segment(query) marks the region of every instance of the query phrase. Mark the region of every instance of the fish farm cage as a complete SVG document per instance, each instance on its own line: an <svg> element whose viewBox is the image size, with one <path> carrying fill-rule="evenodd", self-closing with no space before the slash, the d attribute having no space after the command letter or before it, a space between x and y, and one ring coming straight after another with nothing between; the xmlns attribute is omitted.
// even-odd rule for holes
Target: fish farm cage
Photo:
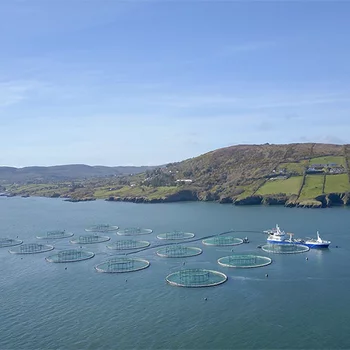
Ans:
<svg viewBox="0 0 350 350"><path fill-rule="evenodd" d="M4 238L0 238L0 248L16 246L22 244L23 242L23 241L18 239Z"/></svg>
<svg viewBox="0 0 350 350"><path fill-rule="evenodd" d="M110 240L110 237L106 236L102 236L95 234L92 234L88 235L82 235L77 238L70 241L73 244L93 244L105 242Z"/></svg>
<svg viewBox="0 0 350 350"><path fill-rule="evenodd" d="M56 230L52 231L48 231L44 234L35 237L38 239L60 239L72 237L74 234L70 232L68 232L64 230Z"/></svg>
<svg viewBox="0 0 350 350"><path fill-rule="evenodd" d="M182 287L205 287L216 286L221 284L227 281L227 276L221 272L210 270L197 268L195 269L190 269L182 270L172 273L166 277L166 280L170 285Z"/></svg>
<svg viewBox="0 0 350 350"><path fill-rule="evenodd" d="M171 231L173 232L168 232L162 233L158 235L157 236L158 239L167 240L180 240L189 239L195 237L195 235L194 233L179 231Z"/></svg>
<svg viewBox="0 0 350 350"><path fill-rule="evenodd" d="M232 246L239 245L243 243L243 240L240 238L238 238L230 236L215 236L203 240L202 242L204 245L215 246Z"/></svg>
<svg viewBox="0 0 350 350"><path fill-rule="evenodd" d="M90 227L85 229L85 231L90 232L115 232L117 231L119 227L117 226L106 224L97 224L99 225L94 225Z"/></svg>
<svg viewBox="0 0 350 350"><path fill-rule="evenodd" d="M238 255L234 255L223 257L219 259L218 258L218 263L222 266L226 267L241 268L254 268L266 266L272 263L272 259L268 257L245 254L247 255L240 255L236 254Z"/></svg>
<svg viewBox="0 0 350 350"><path fill-rule="evenodd" d="M177 245L172 245L164 247L158 250L156 253L158 256L166 258L182 258L196 256L201 254L202 253L202 249L195 247L190 247L179 245L175 244Z"/></svg>
<svg viewBox="0 0 350 350"><path fill-rule="evenodd" d="M9 250L10 253L15 254L32 254L41 253L53 250L55 248L51 245L47 245L34 243L30 243L26 244L23 244Z"/></svg>
<svg viewBox="0 0 350 350"><path fill-rule="evenodd" d="M310 250L310 248L304 245L300 244L266 244L261 247L262 250L269 253L278 254L293 254L302 253L306 252Z"/></svg>
<svg viewBox="0 0 350 350"><path fill-rule="evenodd" d="M133 258L123 257L121 258L114 258L112 259L97 265L95 268L98 272L107 273L120 273L133 272L141 270L146 268L150 266L149 261L139 258Z"/></svg>
<svg viewBox="0 0 350 350"><path fill-rule="evenodd" d="M85 251L76 249L72 249L68 250L63 250L58 253L45 258L48 262L57 263L65 263L76 262L93 258L95 254L92 252Z"/></svg>
<svg viewBox="0 0 350 350"><path fill-rule="evenodd" d="M154 231L151 229L136 227L132 227L123 229L117 231L117 234L123 236L142 235L150 234Z"/></svg>
<svg viewBox="0 0 350 350"><path fill-rule="evenodd" d="M108 247L107 248L114 250L124 250L141 249L150 246L150 242L146 241L128 240L121 240L106 246Z"/></svg>

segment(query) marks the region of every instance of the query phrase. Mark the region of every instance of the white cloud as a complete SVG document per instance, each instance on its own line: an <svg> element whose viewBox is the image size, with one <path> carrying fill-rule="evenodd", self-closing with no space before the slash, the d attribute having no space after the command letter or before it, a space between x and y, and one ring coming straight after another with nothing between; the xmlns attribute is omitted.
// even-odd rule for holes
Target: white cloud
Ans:
<svg viewBox="0 0 350 350"><path fill-rule="evenodd" d="M22 81L14 81L0 82L0 107L5 107L19 103L27 98L30 93L35 90L39 88L41 84L35 81Z"/></svg>

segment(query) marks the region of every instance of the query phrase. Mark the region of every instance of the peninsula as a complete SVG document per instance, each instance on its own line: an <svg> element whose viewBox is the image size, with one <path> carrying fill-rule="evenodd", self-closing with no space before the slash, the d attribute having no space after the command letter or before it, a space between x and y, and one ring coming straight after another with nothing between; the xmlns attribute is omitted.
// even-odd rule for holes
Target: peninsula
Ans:
<svg viewBox="0 0 350 350"><path fill-rule="evenodd" d="M138 203L151 203L185 201L216 201L222 203L232 203L236 205L249 205L258 204L309 207L328 207L338 205L350 205L350 184L349 179L350 145L341 145L310 143L297 143L299 144L276 145L269 144L259 145L239 145L215 150L197 157L157 167L136 167L132 168L114 167L95 167L72 165L52 167L35 167L19 169L0 167L0 191L3 195L16 196L33 196L60 197L72 201L103 199L111 201L126 201Z"/></svg>

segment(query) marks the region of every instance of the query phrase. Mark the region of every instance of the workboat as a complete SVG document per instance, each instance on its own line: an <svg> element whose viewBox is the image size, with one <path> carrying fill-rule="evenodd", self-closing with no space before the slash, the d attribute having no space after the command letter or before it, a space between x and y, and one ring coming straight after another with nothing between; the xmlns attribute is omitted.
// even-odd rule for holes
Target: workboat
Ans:
<svg viewBox="0 0 350 350"><path fill-rule="evenodd" d="M309 247L310 248L327 248L331 243L332 242L326 240L322 240L317 230L317 238L311 239L312 238L302 239L294 239L292 233L285 233L285 231L281 230L279 226L277 224L275 229L269 230L269 235L266 241L270 244L301 244Z"/></svg>
<svg viewBox="0 0 350 350"><path fill-rule="evenodd" d="M321 239L321 238L318 231L317 232L317 238L311 239L312 238L307 238L302 244L307 246L311 248L328 248L331 243L330 241Z"/></svg>
<svg viewBox="0 0 350 350"><path fill-rule="evenodd" d="M269 234L267 240L268 243L273 244L290 244L294 242L294 241L292 238L292 234L289 234L289 238L288 238L286 233L280 229L279 225L276 225L276 228L271 230L268 230L267 233Z"/></svg>

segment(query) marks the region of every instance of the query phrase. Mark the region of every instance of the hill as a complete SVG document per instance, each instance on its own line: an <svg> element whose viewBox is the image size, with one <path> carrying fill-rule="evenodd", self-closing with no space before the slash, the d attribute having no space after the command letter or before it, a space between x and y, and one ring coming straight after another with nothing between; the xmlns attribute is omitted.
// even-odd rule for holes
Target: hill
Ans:
<svg viewBox="0 0 350 350"><path fill-rule="evenodd" d="M340 145L309 143L282 145L240 145L219 149L181 162L168 164L163 167L148 169L145 172L130 176L91 178L77 183L43 184L32 187L24 186L8 186L7 190L16 195L38 195L67 197L76 200L103 198L108 200L140 202L167 202L189 200L217 201L223 203L233 203L237 205L258 204L281 204L289 206L320 207L335 205L350 204L349 194L350 190L349 173L350 145Z"/></svg>
<svg viewBox="0 0 350 350"><path fill-rule="evenodd" d="M73 164L71 165L65 165L44 167L38 166L20 168L10 167L0 167L0 181L7 182L15 182L19 183L28 182L44 182L74 180L89 179L87 178L99 177L116 176L142 173L149 169L153 169L156 167L151 167L143 166L139 167L131 166L119 166L115 167L99 166L90 166L82 164Z"/></svg>

